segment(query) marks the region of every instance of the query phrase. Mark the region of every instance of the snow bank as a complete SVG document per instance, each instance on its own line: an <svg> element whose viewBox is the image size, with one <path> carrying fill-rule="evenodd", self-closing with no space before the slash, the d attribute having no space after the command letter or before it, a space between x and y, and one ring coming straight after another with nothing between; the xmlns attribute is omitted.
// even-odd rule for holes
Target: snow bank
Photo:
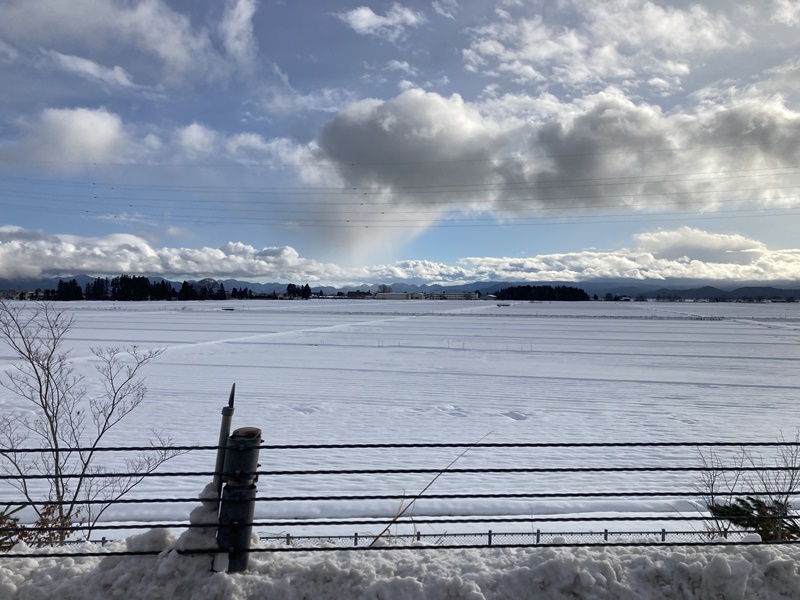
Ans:
<svg viewBox="0 0 800 600"><path fill-rule="evenodd" d="M256 553L251 556L249 572L241 574L212 573L210 555L183 556L174 551L184 544L165 531L153 531L105 546L106 550L160 550L159 556L59 558L60 549L52 549L53 555L46 558L0 558L0 598L11 600L79 599L88 600L122 599L129 600L358 599L406 600L411 599L446 600L515 599L662 599L686 598L730 600L800 598L800 575L797 571L800 548L781 546L749 546L649 548L547 548L438 550L431 548L385 551L312 553ZM24 546L14 551L25 552Z"/></svg>

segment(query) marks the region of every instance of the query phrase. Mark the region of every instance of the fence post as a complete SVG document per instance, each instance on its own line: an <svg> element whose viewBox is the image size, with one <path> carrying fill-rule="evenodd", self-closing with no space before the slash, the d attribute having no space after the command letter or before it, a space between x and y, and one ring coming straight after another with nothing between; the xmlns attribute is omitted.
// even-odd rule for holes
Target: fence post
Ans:
<svg viewBox="0 0 800 600"><path fill-rule="evenodd" d="M234 410L235 382L231 389L227 406L223 407L221 420L217 453L215 465L214 479L213 479L216 489L218 503L221 496L222 484L222 472L224 467L226 446L230 432L231 423Z"/></svg>
<svg viewBox="0 0 800 600"><path fill-rule="evenodd" d="M661 533L661 541L664 542L665 542L666 538L666 532L664 528L662 528Z"/></svg>
<svg viewBox="0 0 800 600"><path fill-rule="evenodd" d="M224 468L222 479L225 483L222 495L219 519L218 544L221 551L228 553L228 565L227 572L241 572L246 570L249 558L249 548L255 504L259 446L261 442L261 430L254 427L245 427L235 430L227 439Z"/></svg>
<svg viewBox="0 0 800 600"><path fill-rule="evenodd" d="M492 530L489 530L488 533L488 546L492 546Z"/></svg>
<svg viewBox="0 0 800 600"><path fill-rule="evenodd" d="M359 538L358 532L355 532L354 535L354 546L358 546L358 542Z"/></svg>
<svg viewBox="0 0 800 600"><path fill-rule="evenodd" d="M608 529L604 529L604 541L608 541Z"/></svg>

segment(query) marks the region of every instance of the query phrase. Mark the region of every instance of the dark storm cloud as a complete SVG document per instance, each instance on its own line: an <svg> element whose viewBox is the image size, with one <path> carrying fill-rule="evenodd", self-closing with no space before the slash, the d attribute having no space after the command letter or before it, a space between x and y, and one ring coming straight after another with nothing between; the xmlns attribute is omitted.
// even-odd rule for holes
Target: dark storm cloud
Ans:
<svg viewBox="0 0 800 600"><path fill-rule="evenodd" d="M689 204L697 209L718 209L720 201L749 200L766 206L779 199L794 205L797 188L783 189L797 177L782 175L780 168L800 164L800 151L794 142L800 134L800 116L777 98L749 99L746 95L722 105L702 105L681 113L665 114L658 106L630 100L619 90L612 89L558 106L539 122L523 121L512 114L485 116L479 104L412 89L389 101L366 101L351 107L325 126L317 141L321 159L333 162L343 185L362 193L363 210L414 211L420 219L456 212L497 211L498 218L521 216L533 209L563 209L563 215L574 209L626 208L638 210L677 208Z"/></svg>

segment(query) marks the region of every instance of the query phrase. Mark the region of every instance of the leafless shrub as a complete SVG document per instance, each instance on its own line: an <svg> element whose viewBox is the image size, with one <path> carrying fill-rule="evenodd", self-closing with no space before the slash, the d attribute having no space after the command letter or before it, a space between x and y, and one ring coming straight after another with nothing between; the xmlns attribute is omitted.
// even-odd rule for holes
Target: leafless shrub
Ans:
<svg viewBox="0 0 800 600"><path fill-rule="evenodd" d="M715 450L698 451L704 469L694 486L710 515L704 525L709 537L726 536L732 531L746 531L759 533L763 541L778 541L800 538L800 528L797 523L797 514L792 505L792 499L800 490L800 431L792 441L787 441L781 434L775 454L770 461L746 447L741 447L731 456L725 459Z"/></svg>
<svg viewBox="0 0 800 600"><path fill-rule="evenodd" d="M0 382L1 386L23 400L29 409L0 415L0 471L12 477L9 481L34 508L37 526L48 530L39 532L33 530L22 537L36 544L62 544L72 536L71 528L78 525L87 539L103 512L115 501L128 492L165 461L178 453L157 447L168 445L169 441L157 436L151 442L153 450L140 453L126 463L126 471L138 475L126 477L96 477L105 471L98 463L98 448L109 432L142 403L148 391L140 374L141 369L162 353L163 349L140 350L136 348L96 348L91 350L99 363L96 367L103 392L96 396L89 396L83 384L83 376L76 374L63 347L64 340L74 323L73 317L47 303L16 305L0 301L0 337L19 360ZM35 448L38 452L22 452Z"/></svg>

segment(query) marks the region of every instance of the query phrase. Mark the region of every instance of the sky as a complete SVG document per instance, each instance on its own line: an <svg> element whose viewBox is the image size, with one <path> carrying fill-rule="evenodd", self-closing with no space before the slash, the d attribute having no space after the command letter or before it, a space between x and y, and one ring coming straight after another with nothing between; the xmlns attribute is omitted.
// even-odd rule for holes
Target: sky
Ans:
<svg viewBox="0 0 800 600"><path fill-rule="evenodd" d="M608 277L656 281L797 282L800 271L800 2L793 0L724 1L568 0L426 0L401 2L245 0L0 0L0 278L33 278L84 273L92 275L142 274L176 279L205 277L326 284L401 282L457 284L474 281L578 281Z"/></svg>

